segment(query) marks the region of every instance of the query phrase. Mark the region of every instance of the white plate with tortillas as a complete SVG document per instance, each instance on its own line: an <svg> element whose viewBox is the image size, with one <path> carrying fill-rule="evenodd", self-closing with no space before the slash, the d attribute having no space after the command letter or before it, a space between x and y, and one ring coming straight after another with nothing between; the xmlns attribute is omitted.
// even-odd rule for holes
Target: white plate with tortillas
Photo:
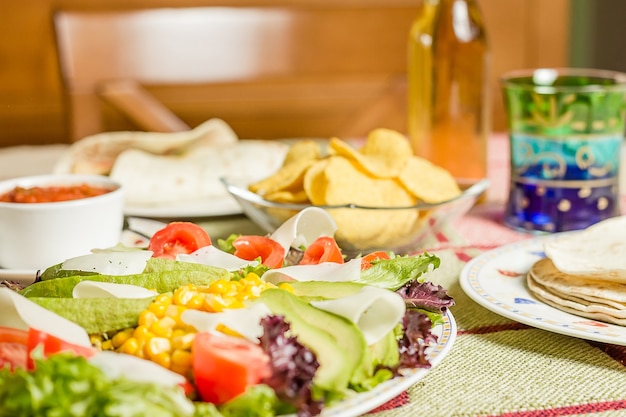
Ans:
<svg viewBox="0 0 626 417"><path fill-rule="evenodd" d="M460 284L466 294L480 305L507 318L538 328L574 337L619 345L626 345L626 238L626 215L606 220L581 231L561 233L524 240L503 246L480 255L468 263L461 273Z"/></svg>
<svg viewBox="0 0 626 417"><path fill-rule="evenodd" d="M242 212L238 204L228 193L218 178L226 176L247 181L256 181L273 174L281 166L289 146L279 141L251 140L240 140L230 126L220 119L211 119L191 130L172 133L146 132L106 132L87 137L71 145L58 161L54 169L54 173L85 173L107 175L124 185L126 200L125 215L163 218L216 216L238 214Z"/></svg>

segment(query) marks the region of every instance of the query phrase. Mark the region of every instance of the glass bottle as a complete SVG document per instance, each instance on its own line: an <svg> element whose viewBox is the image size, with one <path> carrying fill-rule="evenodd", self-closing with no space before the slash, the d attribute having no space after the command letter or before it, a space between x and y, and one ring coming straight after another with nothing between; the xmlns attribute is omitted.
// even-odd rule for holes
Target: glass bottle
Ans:
<svg viewBox="0 0 626 417"><path fill-rule="evenodd" d="M421 12L411 27L408 50L408 131L415 153L448 170L462 182L472 182L487 176L487 138L490 132L490 99L488 70L489 64L489 51L486 33L479 7L475 0L423 0Z"/></svg>

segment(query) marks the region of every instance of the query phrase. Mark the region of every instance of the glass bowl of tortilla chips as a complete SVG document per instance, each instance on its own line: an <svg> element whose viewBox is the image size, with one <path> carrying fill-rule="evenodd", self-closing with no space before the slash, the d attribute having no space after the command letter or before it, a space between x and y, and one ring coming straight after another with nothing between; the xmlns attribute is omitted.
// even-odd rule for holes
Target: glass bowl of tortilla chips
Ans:
<svg viewBox="0 0 626 417"><path fill-rule="evenodd" d="M472 183L464 184L452 177L450 173L422 158L414 156L407 139L400 133L386 129L376 129L370 133L364 142L356 145L334 138L322 146L319 141L305 140L295 142L288 151L282 166L275 174L254 183L245 183L226 177L221 179L227 190L242 208L243 213L267 233L271 233L284 222L305 208L313 206L322 208L330 214L337 226L335 237L344 254L351 257L377 250L392 251L398 255L428 248L430 238L443 227L469 210L488 187L489 182L485 179Z"/></svg>

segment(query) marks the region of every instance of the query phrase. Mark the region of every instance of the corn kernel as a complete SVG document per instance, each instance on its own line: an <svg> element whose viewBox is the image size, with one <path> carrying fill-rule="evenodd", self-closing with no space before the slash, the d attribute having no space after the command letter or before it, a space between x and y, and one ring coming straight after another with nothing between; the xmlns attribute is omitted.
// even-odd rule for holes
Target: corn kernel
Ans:
<svg viewBox="0 0 626 417"><path fill-rule="evenodd" d="M160 294L155 298L154 302L157 303L161 304L168 305L172 304L172 296L168 294Z"/></svg>
<svg viewBox="0 0 626 417"><path fill-rule="evenodd" d="M170 352L162 352L150 357L151 360L159 365L163 366L164 368L169 369L171 365L171 357L169 353Z"/></svg>
<svg viewBox="0 0 626 417"><path fill-rule="evenodd" d="M195 287L190 285L186 285L178 288L174 293L173 298L173 303L179 305L185 306L194 295L195 295L196 291Z"/></svg>
<svg viewBox="0 0 626 417"><path fill-rule="evenodd" d="M133 355L136 354L139 349L139 343L137 339L131 337L131 338L128 339L121 345L120 350L123 353L129 354Z"/></svg>
<svg viewBox="0 0 626 417"><path fill-rule="evenodd" d="M147 327L150 327L154 322L158 321L159 318L157 316L151 309L148 309L141 312L138 319L138 323Z"/></svg>
<svg viewBox="0 0 626 417"><path fill-rule="evenodd" d="M195 294L191 297L186 305L187 308L192 309L197 309L195 310L201 309L201 308L204 302L205 296L205 295L201 293L196 293L198 294Z"/></svg>
<svg viewBox="0 0 626 417"><path fill-rule="evenodd" d="M220 279L211 283L208 289L208 292L216 294L222 294L226 292L227 291L226 286L227 281L222 279Z"/></svg>
<svg viewBox="0 0 626 417"><path fill-rule="evenodd" d="M150 331L156 335L154 336L163 337L169 337L171 334L173 329L176 324L176 320L168 316L166 316L161 319L150 326Z"/></svg>
<svg viewBox="0 0 626 417"><path fill-rule="evenodd" d="M103 338L101 334L93 334L89 336L91 345L94 346L100 346L103 341Z"/></svg>
<svg viewBox="0 0 626 417"><path fill-rule="evenodd" d="M116 333L111 340L113 347L118 348L129 338L133 335L134 331L134 329L130 328L129 329L125 329Z"/></svg>
<svg viewBox="0 0 626 417"><path fill-rule="evenodd" d="M191 349L192 344L196 334L194 333L185 333L187 334L173 336L171 340L172 348L178 350L187 350Z"/></svg>
<svg viewBox="0 0 626 417"><path fill-rule="evenodd" d="M219 294L207 294L203 306L206 311L213 312L221 312L227 305L223 297Z"/></svg>
<svg viewBox="0 0 626 417"><path fill-rule="evenodd" d="M174 349L171 355L172 364L176 364L177 365L186 367L190 367L192 362L192 355L190 351L178 349Z"/></svg>
<svg viewBox="0 0 626 417"><path fill-rule="evenodd" d="M149 309L149 310L153 312L157 318L162 318L165 314L166 309L168 308L168 304L154 302L150 304Z"/></svg>
<svg viewBox="0 0 626 417"><path fill-rule="evenodd" d="M148 358L152 358L159 354L164 352L168 354L171 350L171 344L170 340L164 337L153 337L148 341L144 347L144 352Z"/></svg>
<svg viewBox="0 0 626 417"><path fill-rule="evenodd" d="M101 343L100 349L103 350L107 351L110 350L114 350L114 347L111 340L106 340Z"/></svg>
<svg viewBox="0 0 626 417"><path fill-rule="evenodd" d="M152 334L149 329L148 326L144 325L139 325L139 326L135 328L132 334L132 337L136 338L138 340L144 340L152 336Z"/></svg>
<svg viewBox="0 0 626 417"><path fill-rule="evenodd" d="M278 288L289 292L292 293L294 292L293 286L288 283L282 283L278 285Z"/></svg>
<svg viewBox="0 0 626 417"><path fill-rule="evenodd" d="M245 281L254 285L261 285L263 282L258 274L251 272L249 272L244 278Z"/></svg>
<svg viewBox="0 0 626 417"><path fill-rule="evenodd" d="M239 337L243 337L240 333L224 325L220 324L218 324L215 329L216 330L225 334L232 336Z"/></svg>

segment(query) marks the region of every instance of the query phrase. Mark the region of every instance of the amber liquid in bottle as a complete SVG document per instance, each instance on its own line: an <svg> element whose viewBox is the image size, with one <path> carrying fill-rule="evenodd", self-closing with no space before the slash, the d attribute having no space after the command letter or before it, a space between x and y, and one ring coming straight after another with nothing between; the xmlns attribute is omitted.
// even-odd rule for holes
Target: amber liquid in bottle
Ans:
<svg viewBox="0 0 626 417"><path fill-rule="evenodd" d="M485 30L477 4L471 0L424 0L421 13L412 26L409 39L408 76L408 131L415 153L450 171L461 182L472 182L487 176L487 139L490 129L488 74L488 48Z"/></svg>

